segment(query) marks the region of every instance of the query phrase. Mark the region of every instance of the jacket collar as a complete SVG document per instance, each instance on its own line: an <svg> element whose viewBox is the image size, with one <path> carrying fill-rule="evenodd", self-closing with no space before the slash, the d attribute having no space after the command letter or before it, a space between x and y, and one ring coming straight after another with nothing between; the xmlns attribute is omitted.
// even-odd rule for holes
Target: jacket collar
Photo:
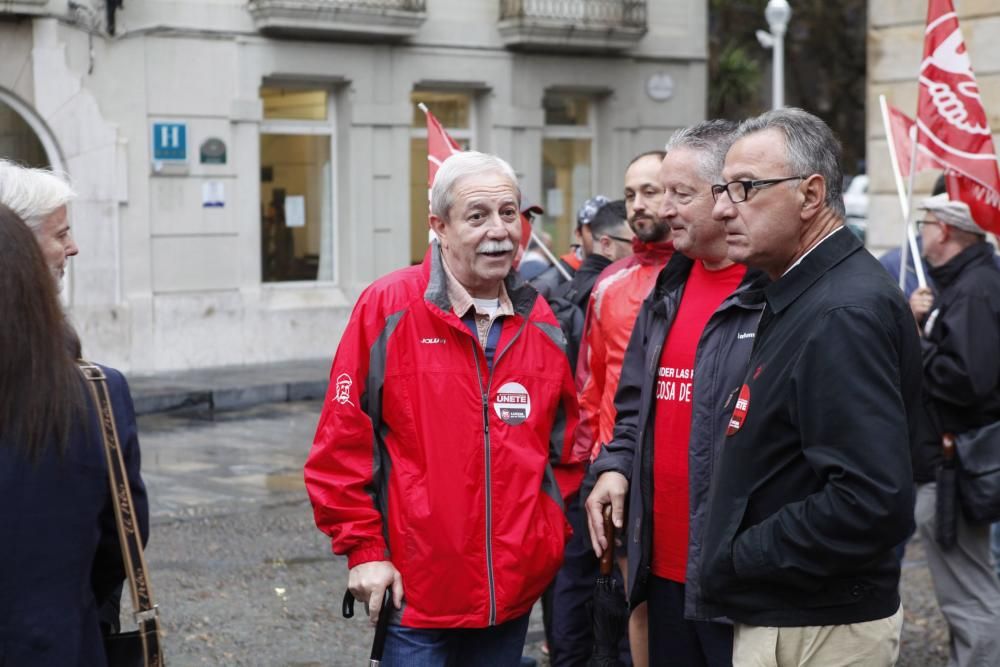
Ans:
<svg viewBox="0 0 1000 667"><path fill-rule="evenodd" d="M672 241L656 242L644 242L635 237L632 239L633 256L640 264L649 265L665 264L670 258L674 252L674 246Z"/></svg>
<svg viewBox="0 0 1000 667"><path fill-rule="evenodd" d="M976 243L966 248L943 265L936 267L929 267L929 272L934 281L944 288L954 282L962 272L971 266L992 264L994 251L991 245L984 240Z"/></svg>
<svg viewBox="0 0 1000 667"><path fill-rule="evenodd" d="M773 312L777 314L790 305L826 272L852 254L863 249L862 243L845 225L816 246L804 257L800 263L764 289L764 295Z"/></svg>
<svg viewBox="0 0 1000 667"><path fill-rule="evenodd" d="M425 301L435 306L445 313L451 313L453 308L449 295L447 277L441 254L440 242L434 239L424 259L422 268L427 280L427 286L424 293ZM533 307L538 294L534 288L520 278L516 271L512 269L504 280L504 285L516 315L528 317Z"/></svg>
<svg viewBox="0 0 1000 667"><path fill-rule="evenodd" d="M685 284L694 265L694 261L681 253L676 252L659 274L650 297L653 301L653 311L660 315L666 315L666 297L680 288ZM770 281L765 272L749 267L734 295L743 306L759 306L762 299L763 289Z"/></svg>

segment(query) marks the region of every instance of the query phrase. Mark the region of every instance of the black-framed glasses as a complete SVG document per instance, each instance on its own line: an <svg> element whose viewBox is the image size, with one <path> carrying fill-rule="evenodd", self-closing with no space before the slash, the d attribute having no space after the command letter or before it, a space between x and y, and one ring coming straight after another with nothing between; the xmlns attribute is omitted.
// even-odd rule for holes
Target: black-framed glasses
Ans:
<svg viewBox="0 0 1000 667"><path fill-rule="evenodd" d="M614 235L608 234L604 234L605 237L613 240L625 243L630 244L632 243L632 239Z"/></svg>
<svg viewBox="0 0 1000 667"><path fill-rule="evenodd" d="M716 184L711 187L712 197L716 202L724 191L727 195L733 204L741 203L747 200L750 191L755 189L759 190L764 189L783 182L808 178L807 176L793 176L780 178L749 180L742 180L732 181L725 184Z"/></svg>
<svg viewBox="0 0 1000 667"><path fill-rule="evenodd" d="M938 220L921 219L916 221L915 224L918 231L927 225L938 225L942 223Z"/></svg>

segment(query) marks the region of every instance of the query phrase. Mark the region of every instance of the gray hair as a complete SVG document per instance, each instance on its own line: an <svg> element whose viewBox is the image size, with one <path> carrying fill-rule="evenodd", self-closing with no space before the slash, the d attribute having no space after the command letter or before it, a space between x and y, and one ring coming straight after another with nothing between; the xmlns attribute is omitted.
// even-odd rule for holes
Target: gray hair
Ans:
<svg viewBox="0 0 1000 667"><path fill-rule="evenodd" d="M841 164L841 144L830 128L822 119L799 108L783 108L770 111L742 122L737 130L735 140L771 129L779 131L785 138L786 161L791 173L774 175L768 174L761 177L798 176L809 176L817 173L824 178L826 189L825 204L841 218L846 217L843 199L843 176Z"/></svg>
<svg viewBox="0 0 1000 667"><path fill-rule="evenodd" d="M448 221L453 199L453 190L459 179L490 173L499 173L509 179L514 186L517 196L518 206L520 210L521 193L517 177L512 167L504 160L494 155L473 151L464 151L452 155L443 162L435 176L431 192L431 213L444 221Z"/></svg>
<svg viewBox="0 0 1000 667"><path fill-rule="evenodd" d="M737 122L721 119L703 121L694 125L676 131L667 142L665 149L667 153L677 149L688 149L698 152L699 174L706 182L713 183L720 181L726 154L731 146L738 126Z"/></svg>
<svg viewBox="0 0 1000 667"><path fill-rule="evenodd" d="M36 230L48 216L74 199L76 195L65 176L48 170L23 167L9 161L0 159L0 203L14 211L32 230Z"/></svg>

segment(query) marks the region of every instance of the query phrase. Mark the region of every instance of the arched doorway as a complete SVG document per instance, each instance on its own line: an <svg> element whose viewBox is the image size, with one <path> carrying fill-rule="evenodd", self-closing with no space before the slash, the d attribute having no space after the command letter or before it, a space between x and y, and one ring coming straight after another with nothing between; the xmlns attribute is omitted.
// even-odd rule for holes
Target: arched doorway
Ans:
<svg viewBox="0 0 1000 667"><path fill-rule="evenodd" d="M0 157L26 166L49 168L58 171L63 171L62 159L52 136L44 123L30 107L14 95L0 87Z"/></svg>

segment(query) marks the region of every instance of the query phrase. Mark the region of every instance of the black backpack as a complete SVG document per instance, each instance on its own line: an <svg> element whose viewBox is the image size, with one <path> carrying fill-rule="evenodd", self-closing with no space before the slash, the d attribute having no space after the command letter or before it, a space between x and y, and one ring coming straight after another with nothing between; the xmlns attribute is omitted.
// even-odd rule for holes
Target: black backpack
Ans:
<svg viewBox="0 0 1000 667"><path fill-rule="evenodd" d="M563 332L567 342L566 351L572 372L575 376L576 371L577 359L584 330L585 318L585 307L589 294L579 294L574 281L567 281L558 286L547 300Z"/></svg>

